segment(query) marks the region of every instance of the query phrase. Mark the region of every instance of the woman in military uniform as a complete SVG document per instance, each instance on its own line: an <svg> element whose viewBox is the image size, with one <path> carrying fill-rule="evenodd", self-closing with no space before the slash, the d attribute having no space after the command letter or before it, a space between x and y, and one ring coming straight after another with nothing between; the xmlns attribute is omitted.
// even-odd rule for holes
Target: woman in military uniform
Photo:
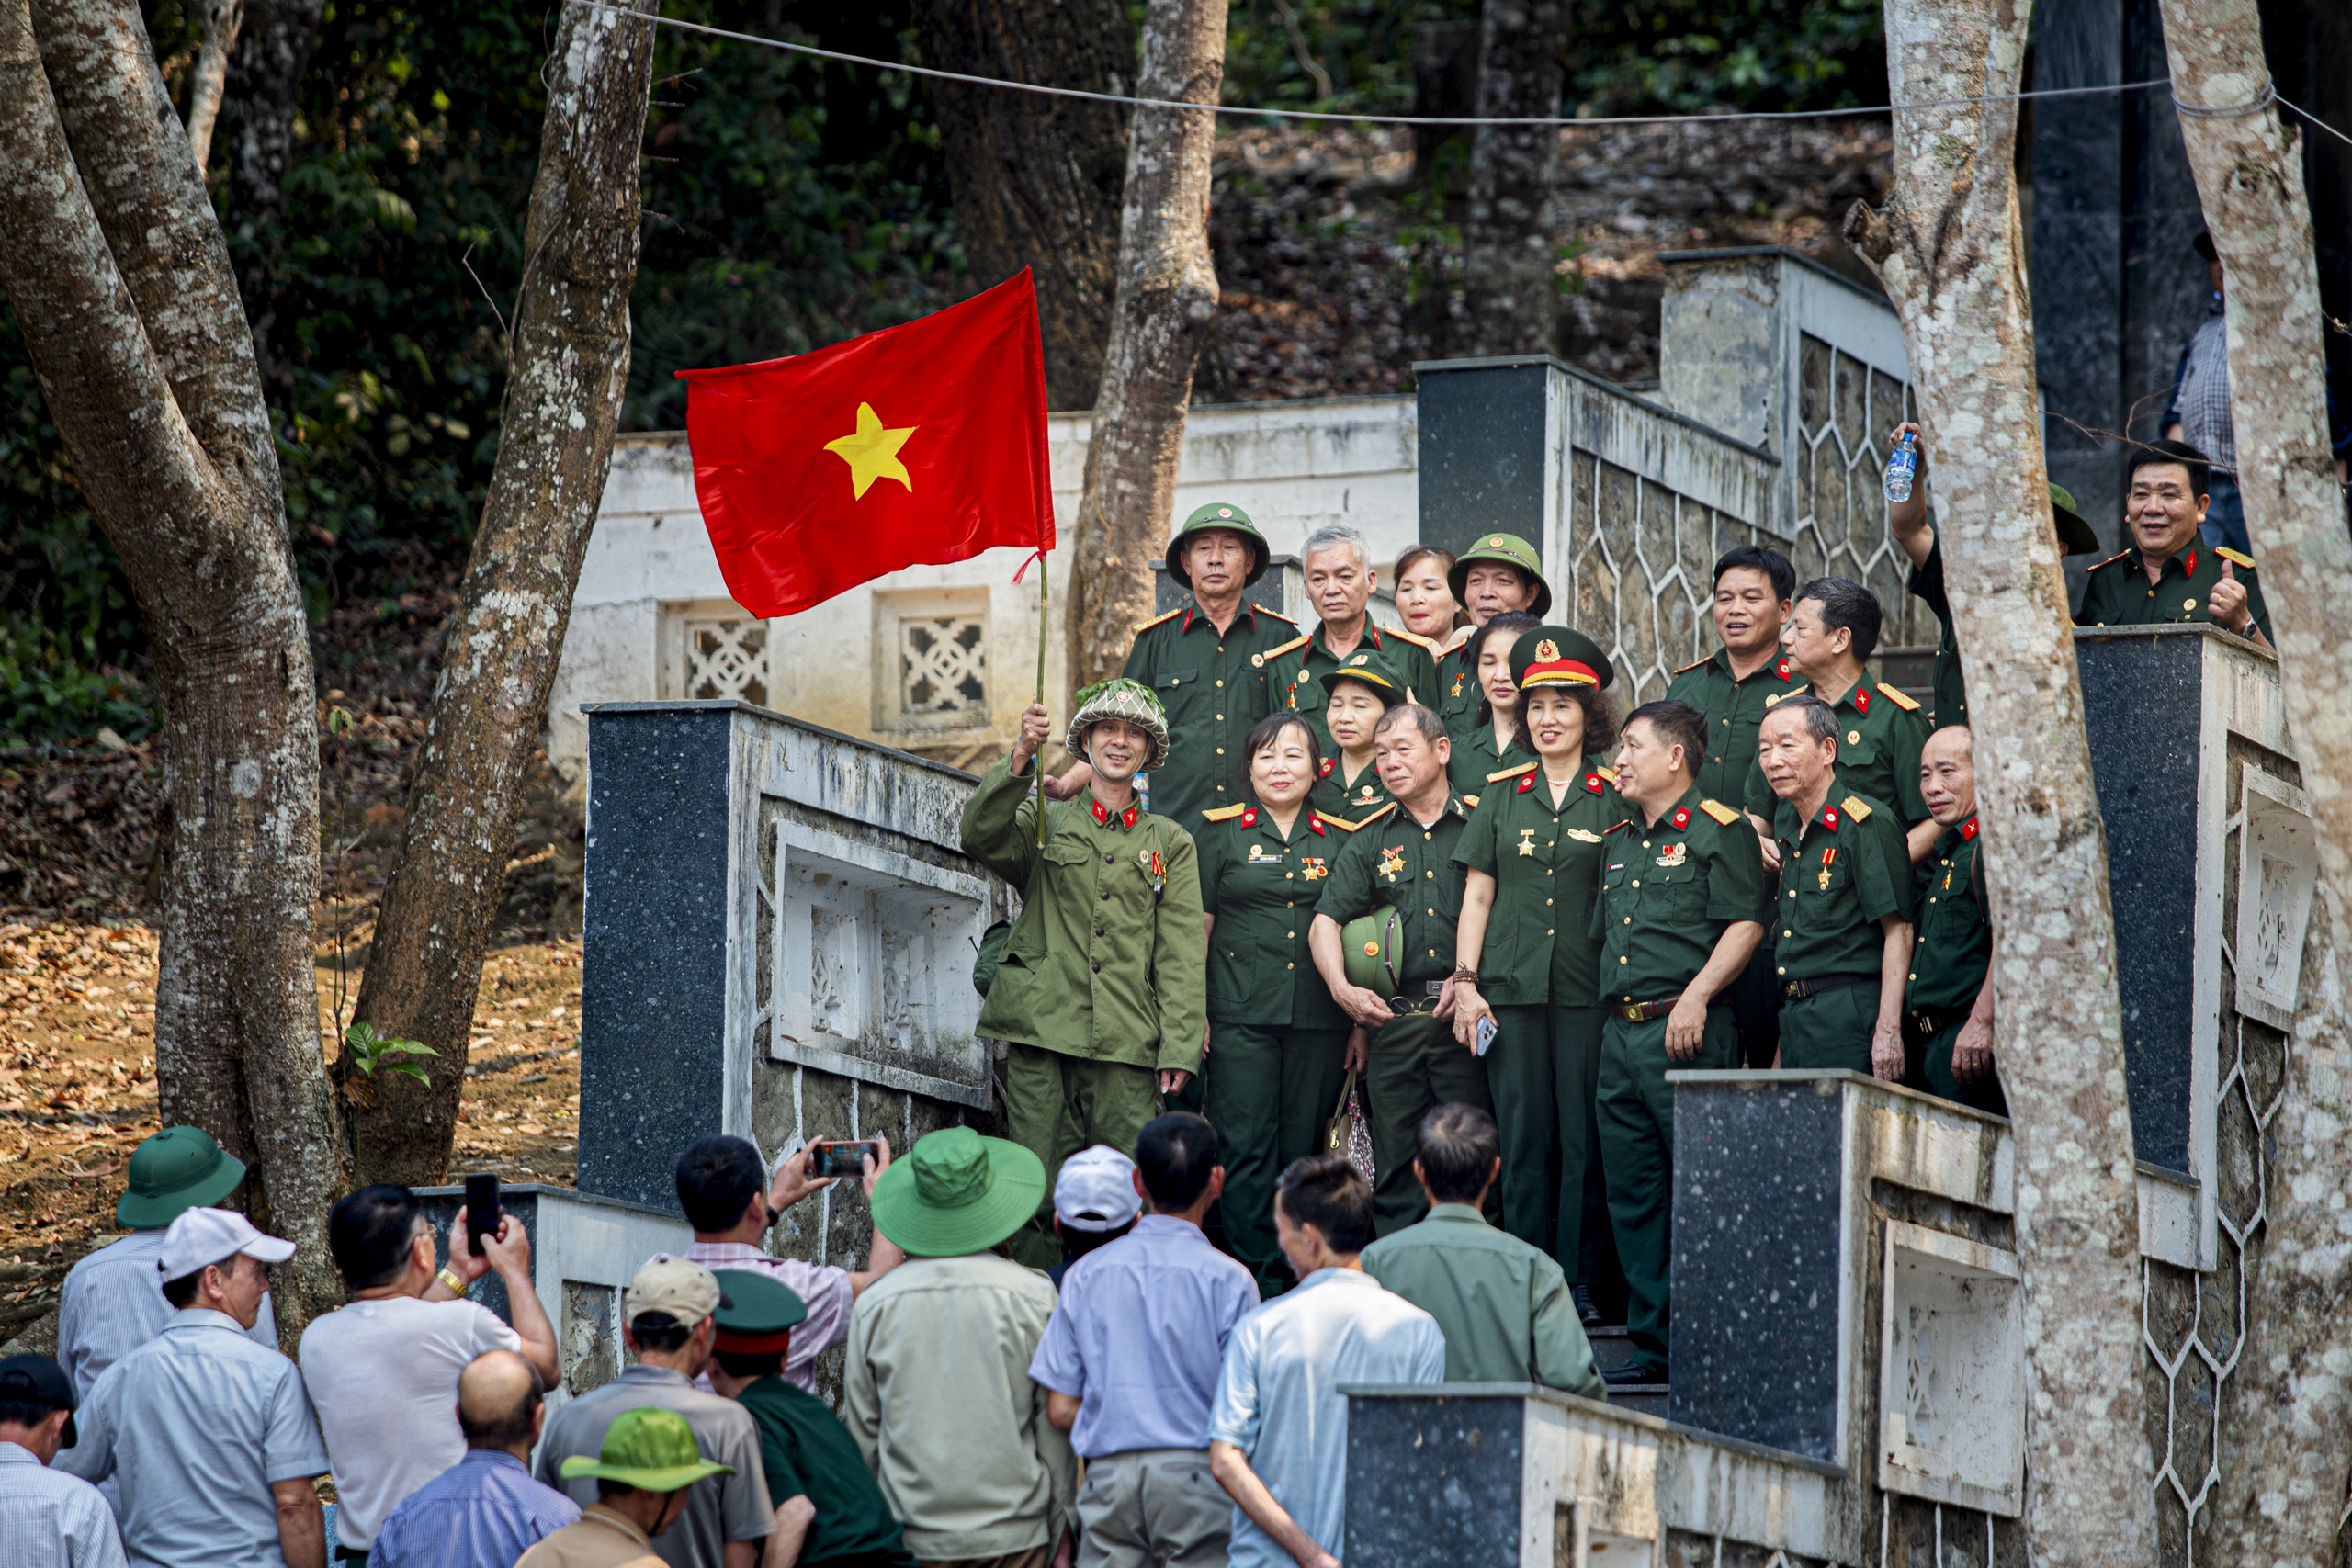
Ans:
<svg viewBox="0 0 2352 1568"><path fill-rule="evenodd" d="M1484 1059L1501 1134L1503 1227L1532 1245L1551 1249L1572 1281L1579 1314L1589 1325L1600 1320L1590 1292L1607 1264L1608 1226L1594 1105L1605 1009L1600 1002L1600 940L1592 933L1590 911L1607 829L1627 814L1603 761L1616 745L1617 717L1604 689L1614 677L1608 659L1591 640L1565 626L1543 626L1517 635L1509 671L1519 690L1521 730L1536 759L1500 768L1480 782L1481 799L1454 852L1468 875L1456 942L1454 1031L1462 1043L1475 1046L1479 1022L1491 1018L1497 1032Z"/></svg>
<svg viewBox="0 0 2352 1568"><path fill-rule="evenodd" d="M1533 615L1505 612L1493 616L1469 638L1463 649L1463 657L1476 681L1481 696L1473 723L1453 735L1450 782L1457 794L1478 796L1489 774L1528 758L1519 721L1520 693L1512 678L1512 655L1517 640L1541 625Z"/></svg>
<svg viewBox="0 0 2352 1568"><path fill-rule="evenodd" d="M1248 802L1208 810L1197 839L1208 946L1208 1010L1212 1066L1206 1068L1205 1112L1217 1130L1227 1178L1221 1211L1228 1246L1259 1278L1261 1295L1272 1296L1290 1283L1275 1237L1272 1208L1277 1176L1289 1162L1316 1151L1321 1128L1340 1094L1351 1022L1332 998L1309 953L1307 939L1315 905L1344 835L1307 804L1321 761L1311 726L1286 712L1261 720L1247 739Z"/></svg>
<svg viewBox="0 0 2352 1568"><path fill-rule="evenodd" d="M1310 803L1327 818L1348 829L1390 803L1391 797L1374 765L1374 729L1385 709L1405 696L1405 681L1381 652L1359 649L1340 666L1319 677L1327 694L1323 717L1339 754L1320 761Z"/></svg>

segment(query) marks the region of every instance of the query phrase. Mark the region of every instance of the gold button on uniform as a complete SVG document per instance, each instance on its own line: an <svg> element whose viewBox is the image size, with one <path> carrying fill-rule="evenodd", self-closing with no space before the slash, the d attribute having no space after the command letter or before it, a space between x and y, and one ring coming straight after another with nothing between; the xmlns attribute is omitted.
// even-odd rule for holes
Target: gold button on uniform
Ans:
<svg viewBox="0 0 2352 1568"><path fill-rule="evenodd" d="M1625 956L1621 955L1620 962L1622 965L1629 963L1629 958Z"/></svg>

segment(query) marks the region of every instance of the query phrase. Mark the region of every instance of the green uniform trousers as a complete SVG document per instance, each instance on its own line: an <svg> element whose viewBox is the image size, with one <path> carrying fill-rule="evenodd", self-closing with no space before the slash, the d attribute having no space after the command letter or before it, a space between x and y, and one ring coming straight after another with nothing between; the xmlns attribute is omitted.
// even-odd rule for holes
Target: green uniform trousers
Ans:
<svg viewBox="0 0 2352 1568"><path fill-rule="evenodd" d="M1877 985L1864 982L1783 1001L1780 1017L1780 1066L1785 1069L1846 1069L1867 1075L1872 1072L1871 1045L1881 990Z"/></svg>
<svg viewBox="0 0 2352 1568"><path fill-rule="evenodd" d="M1279 1174L1293 1161L1318 1151L1321 1134L1340 1092L1348 1030L1306 1030L1213 1021L1210 1054L1204 1064L1206 1115L1217 1132L1219 1159L1227 1173L1220 1210L1226 1240L1232 1252L1258 1277L1261 1295L1270 1299L1294 1282L1276 1242L1272 1205Z"/></svg>
<svg viewBox="0 0 2352 1568"><path fill-rule="evenodd" d="M1383 1237L1419 1220L1430 1206L1412 1171L1419 1122L1439 1104L1463 1102L1493 1111L1486 1075L1478 1059L1453 1038L1451 1021L1442 1021L1426 1012L1400 1014L1372 1034L1365 1086L1371 1101L1367 1109L1375 1167L1374 1223L1376 1235Z"/></svg>
<svg viewBox="0 0 2352 1568"><path fill-rule="evenodd" d="M1604 1025L1598 1079L1598 1122L1611 1220L1628 1288L1627 1331L1638 1362L1654 1380L1663 1380L1668 1366L1668 1340L1674 1095L1664 1077L1668 1070L1732 1069L1740 1066L1736 1023L1727 1004L1709 1008L1700 1049L1691 1060L1672 1062L1665 1054L1665 1018L1634 1022L1611 1014Z"/></svg>
<svg viewBox="0 0 2352 1568"><path fill-rule="evenodd" d="M2004 1118L2008 1114L2005 1095L1996 1072L1971 1082L1958 1078L1951 1066L1954 1047L1964 1021L1927 1037L1916 1055L1928 1091L1941 1098Z"/></svg>
<svg viewBox="0 0 2352 1568"><path fill-rule="evenodd" d="M1500 1136L1502 1229L1536 1247L1551 1252L1571 1281L1590 1284L1598 1280L1606 1224L1605 1190L1598 1152L1597 1091L1601 1038L1608 1010L1598 1006L1565 1008L1549 1005L1495 1007L1498 1033L1484 1061Z"/></svg>
<svg viewBox="0 0 2352 1568"><path fill-rule="evenodd" d="M1061 1161L1087 1147L1102 1143L1132 1156L1140 1128L1158 1113L1157 1074L1153 1068L1085 1059L1032 1045L1009 1043L1005 1079L1008 1138L1036 1154L1046 1166L1046 1190L1035 1214L1011 1238L1012 1259L1032 1268L1047 1270L1062 1262L1062 1247L1051 1226L1053 1188Z"/></svg>

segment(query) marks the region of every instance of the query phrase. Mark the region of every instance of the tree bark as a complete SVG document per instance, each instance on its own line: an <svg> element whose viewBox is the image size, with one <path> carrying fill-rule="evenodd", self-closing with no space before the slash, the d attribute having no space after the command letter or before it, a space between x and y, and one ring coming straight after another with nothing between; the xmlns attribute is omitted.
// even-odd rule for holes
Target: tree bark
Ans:
<svg viewBox="0 0 2352 1568"><path fill-rule="evenodd" d="M326 1208L343 1185L339 1136L320 1050L311 936L319 866L317 729L307 630L290 557L276 453L224 242L135 6L119 0L42 0L37 16L26 0L0 0L0 276L79 487L123 563L148 637L160 699L169 813L156 1025L162 1119L202 1126L252 1168L244 1201L259 1224L299 1244L295 1258L278 1270L280 1327L288 1334L343 1299L325 1242Z"/></svg>
<svg viewBox="0 0 2352 1568"><path fill-rule="evenodd" d="M1474 356L1555 352L1558 317L1554 228L1560 133L1556 128L1478 126L1474 131L1468 209L1464 227L1464 313L1454 324L1457 352ZM1550 117L1557 113L1564 81L1567 0L1486 0L1481 26L1476 118Z"/></svg>
<svg viewBox="0 0 2352 1568"><path fill-rule="evenodd" d="M261 265L249 265L243 286L260 378L266 387L289 379L275 346L275 293L270 282L274 259L285 235L285 179L289 170L300 88L323 17L324 0L245 0L238 47L231 56L220 122L228 142L230 220L243 244L260 255Z"/></svg>
<svg viewBox="0 0 2352 1568"><path fill-rule="evenodd" d="M424 1183L441 1179L450 1153L481 964L502 898L520 785L542 732L547 701L587 539L605 488L629 360L628 301L639 252L639 156L651 80L652 27L612 11L564 6L548 67L549 99L529 213L498 458L449 635L406 818L402 860L383 901L354 1017L386 1034L419 1040L439 1054L426 1062L430 1086L387 1074L365 1082L345 1055L335 1073L350 1103L356 1172L360 1179ZM650 15L655 0L629 0L630 9Z"/></svg>
<svg viewBox="0 0 2352 1568"><path fill-rule="evenodd" d="M209 0L204 9L201 47L192 75L187 129L193 161L201 179L209 166L210 144L221 104L230 57L234 49L243 20L243 0Z"/></svg>
<svg viewBox="0 0 2352 1568"><path fill-rule="evenodd" d="M1214 316L1219 291L1206 238L1215 116L1205 111L1144 109L1133 118L1122 209L1116 298L1100 396L1096 401L1076 529L1068 637L1069 675L1075 688L1117 673L1131 645L1133 624L1148 617L1154 594L1148 563L1164 547L1195 359ZM1214 105L1221 89L1227 0L1148 0L1144 19L1137 96Z"/></svg>
<svg viewBox="0 0 2352 1568"><path fill-rule="evenodd" d="M1845 233L1873 265L1900 317L1938 487L1947 503L1941 541L1959 641L1971 668L2015 671L1971 698L1975 765L1991 906L1998 1050L2018 1149L2017 1226L2029 1375L2027 1543L2044 1568L2142 1568L2154 1560L2153 1469L2144 1427L2133 1150L2125 1082L2106 847L2094 789L2064 584L2049 513L2014 163L2018 115L2013 100L1896 114L1894 186L1883 212L1856 204ZM1891 91L1895 103L2016 93L2027 40L2030 0L1886 0Z"/></svg>
<svg viewBox="0 0 2352 1568"><path fill-rule="evenodd" d="M1049 406L1057 412L1091 409L1098 398L1118 275L1118 226L1129 130L1125 107L936 81L929 85L938 113L961 242L975 282L986 288L1033 267L1041 319ZM916 14L924 62L939 68L1000 79L1115 94L1129 93L1135 72L1132 28L1120 0L923 0Z"/></svg>
<svg viewBox="0 0 2352 1568"><path fill-rule="evenodd" d="M2211 107L2259 105L2245 114L2180 116L2186 147L2225 279L2230 395L2245 513L2277 632L2275 640L2301 778L2316 813L2324 901L2336 964L2352 949L2352 618L2343 607L2352 555L2327 436L2324 323L2300 134L2265 100L2268 79L2255 0L2164 0L2162 21L2175 93L2185 104ZM2222 1491L2216 1500L2215 1543L2234 1562L2335 1565L2337 1524L2352 1460L2352 1241L2342 1203L2352 1181L2342 994L2334 963L2307 997L2290 1047L2280 1129L2270 1168L2262 1265L2249 1280L2245 1351L2222 1417Z"/></svg>

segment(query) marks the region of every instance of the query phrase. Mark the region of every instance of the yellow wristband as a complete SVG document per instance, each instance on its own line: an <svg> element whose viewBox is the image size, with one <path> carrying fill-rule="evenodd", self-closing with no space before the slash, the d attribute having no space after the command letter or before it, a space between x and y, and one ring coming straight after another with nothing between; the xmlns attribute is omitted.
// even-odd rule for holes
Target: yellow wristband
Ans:
<svg viewBox="0 0 2352 1568"><path fill-rule="evenodd" d="M460 1297L468 1292L468 1282L452 1269L444 1267L437 1275L438 1281Z"/></svg>

